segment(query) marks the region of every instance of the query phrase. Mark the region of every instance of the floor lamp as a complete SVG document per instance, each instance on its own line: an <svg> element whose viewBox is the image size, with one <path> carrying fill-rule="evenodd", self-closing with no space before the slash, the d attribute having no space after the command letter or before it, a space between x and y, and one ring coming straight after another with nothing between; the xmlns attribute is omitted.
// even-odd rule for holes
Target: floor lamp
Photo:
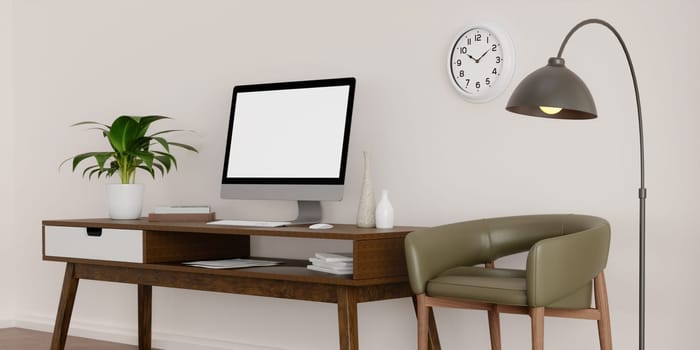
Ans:
<svg viewBox="0 0 700 350"><path fill-rule="evenodd" d="M604 26L614 33L623 49L627 60L632 77L636 99L639 133L641 181L638 193L639 205L639 349L644 350L645 304L645 203L647 191L644 184L644 151L642 117L638 86L636 76L630 56L626 46L619 33L608 23L599 19L589 19L581 22L572 28L562 42L557 57L550 58L547 65L535 71L526 77L516 88L508 101L506 109L510 112L532 116L561 119L591 119L597 117L596 108L592 97L584 82L574 73L566 68L562 54L565 47L571 36L580 28L589 24L599 24Z"/></svg>

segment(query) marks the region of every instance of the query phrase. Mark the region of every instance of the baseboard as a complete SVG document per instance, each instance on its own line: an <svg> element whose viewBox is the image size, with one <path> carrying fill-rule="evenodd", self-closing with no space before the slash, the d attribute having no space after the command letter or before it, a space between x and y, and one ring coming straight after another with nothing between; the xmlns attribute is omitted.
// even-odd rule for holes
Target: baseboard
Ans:
<svg viewBox="0 0 700 350"><path fill-rule="evenodd" d="M153 329L152 336L152 346L155 348L171 350L285 350L280 348L274 348L256 345L233 342L228 340L212 339L157 331ZM69 335L113 342L137 345L137 328L128 328L112 324L99 324L77 320L71 320ZM49 332L53 330L54 318L48 316L20 315L16 321L8 321L8 327L16 327ZM4 324L0 319L0 327Z"/></svg>
<svg viewBox="0 0 700 350"><path fill-rule="evenodd" d="M16 323L14 320L10 320L0 319L0 328L9 328L16 327Z"/></svg>

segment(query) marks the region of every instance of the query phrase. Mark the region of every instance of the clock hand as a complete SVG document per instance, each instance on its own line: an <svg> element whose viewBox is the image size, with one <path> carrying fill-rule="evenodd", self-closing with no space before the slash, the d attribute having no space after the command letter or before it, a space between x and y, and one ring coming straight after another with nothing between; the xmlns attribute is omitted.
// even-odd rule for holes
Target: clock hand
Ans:
<svg viewBox="0 0 700 350"><path fill-rule="evenodd" d="M477 63L490 51L488 50L482 54L477 60L476 58L476 63Z"/></svg>
<svg viewBox="0 0 700 350"><path fill-rule="evenodd" d="M479 62L479 59L474 58L472 55L468 54L467 55L468 57L477 63Z"/></svg>

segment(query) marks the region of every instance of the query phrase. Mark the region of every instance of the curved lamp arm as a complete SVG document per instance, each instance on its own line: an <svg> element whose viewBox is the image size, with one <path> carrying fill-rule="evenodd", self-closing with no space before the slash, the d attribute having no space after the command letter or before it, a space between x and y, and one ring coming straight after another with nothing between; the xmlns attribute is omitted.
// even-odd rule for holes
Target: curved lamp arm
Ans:
<svg viewBox="0 0 700 350"><path fill-rule="evenodd" d="M560 47L557 58L561 58L565 47L571 37L577 30L586 25L591 24L599 24L604 26L610 30L617 38L625 54L629 67L633 82L636 101L639 131L641 180L638 194L639 198L639 239L640 243L639 250L639 349L643 350L645 342L644 336L645 322L645 201L647 194L645 186L644 149L643 134L643 127L641 107L638 85L635 72L629 52L622 38L615 28L607 22L599 19L589 19L581 22L571 29L564 39Z"/></svg>
<svg viewBox="0 0 700 350"><path fill-rule="evenodd" d="M610 24L604 20L596 19L589 19L581 22L572 28L566 36L563 41L558 52L557 58L562 58L563 52L569 40L574 33L582 27L589 24L599 24L604 26L610 30L617 38L625 54L632 78L636 100L639 130L640 150L641 180L640 190L645 190L644 152L643 131L643 127L641 107L638 85L635 70L627 47L618 31ZM646 193L640 193L640 197L646 197Z"/></svg>

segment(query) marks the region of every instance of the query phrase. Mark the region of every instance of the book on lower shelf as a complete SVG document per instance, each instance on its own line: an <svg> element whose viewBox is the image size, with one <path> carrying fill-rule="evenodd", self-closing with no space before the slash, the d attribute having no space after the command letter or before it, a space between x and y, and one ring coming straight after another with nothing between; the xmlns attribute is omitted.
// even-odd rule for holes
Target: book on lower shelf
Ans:
<svg viewBox="0 0 700 350"><path fill-rule="evenodd" d="M314 256L309 258L311 265L307 265L307 269L322 272L341 275L349 275L353 273L353 259L351 253L316 253Z"/></svg>

